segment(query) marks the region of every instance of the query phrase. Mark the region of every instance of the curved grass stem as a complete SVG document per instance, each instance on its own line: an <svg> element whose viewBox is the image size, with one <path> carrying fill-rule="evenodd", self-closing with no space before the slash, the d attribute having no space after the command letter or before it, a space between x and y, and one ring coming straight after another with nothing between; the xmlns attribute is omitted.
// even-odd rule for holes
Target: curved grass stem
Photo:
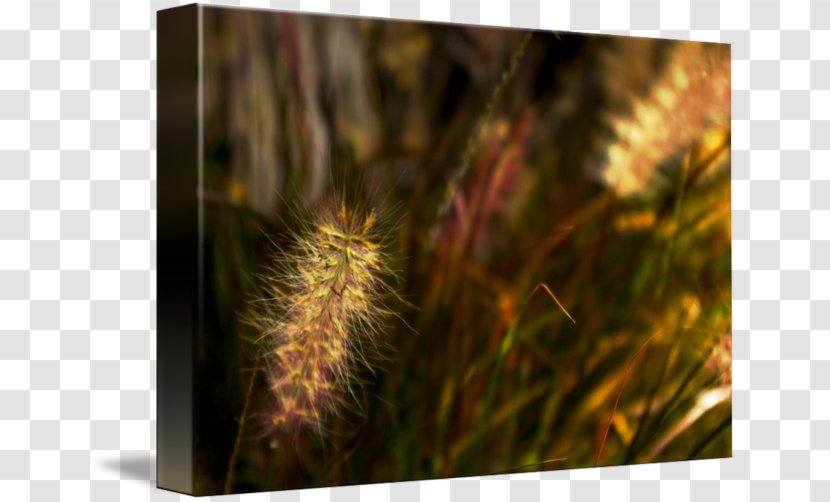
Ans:
<svg viewBox="0 0 830 502"><path fill-rule="evenodd" d="M624 372L623 377L618 390L613 407L608 419L603 435L602 439L598 447L596 455L593 463L593 467L596 467L605 445L613 420L615 414L619 404L623 390L625 386L627 379L635 361L650 343L660 332L660 330L649 337L641 346L628 363Z"/></svg>
<svg viewBox="0 0 830 502"><path fill-rule="evenodd" d="M239 450L251 399L257 375L260 352L257 352L254 363L253 371L249 380L248 386L242 412L239 421L237 433L232 451L230 456L225 478L224 491L225 494L230 494L233 488L235 467L238 458Z"/></svg>

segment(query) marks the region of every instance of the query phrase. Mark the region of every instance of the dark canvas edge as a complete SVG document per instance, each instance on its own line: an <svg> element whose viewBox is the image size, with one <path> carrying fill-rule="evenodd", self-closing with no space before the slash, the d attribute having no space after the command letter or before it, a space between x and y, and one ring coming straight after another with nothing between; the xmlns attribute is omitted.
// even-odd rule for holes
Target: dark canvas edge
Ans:
<svg viewBox="0 0 830 502"><path fill-rule="evenodd" d="M157 392L157 487L191 495L194 489L193 458L193 344L195 335L200 326L200 256L199 201L197 193L200 166L199 143L199 23L200 5L189 5L157 12L157 118L158 122L157 161L158 196L157 203Z"/></svg>

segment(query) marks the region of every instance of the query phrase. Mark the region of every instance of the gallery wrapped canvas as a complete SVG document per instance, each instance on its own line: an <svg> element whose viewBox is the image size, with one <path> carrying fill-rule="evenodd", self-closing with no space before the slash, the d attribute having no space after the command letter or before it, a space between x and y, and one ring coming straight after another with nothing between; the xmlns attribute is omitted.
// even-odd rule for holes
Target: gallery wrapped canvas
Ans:
<svg viewBox="0 0 830 502"><path fill-rule="evenodd" d="M239 9L191 5L158 12L158 485L163 488L200 495L472 476L731 456L730 46L719 44Z"/></svg>

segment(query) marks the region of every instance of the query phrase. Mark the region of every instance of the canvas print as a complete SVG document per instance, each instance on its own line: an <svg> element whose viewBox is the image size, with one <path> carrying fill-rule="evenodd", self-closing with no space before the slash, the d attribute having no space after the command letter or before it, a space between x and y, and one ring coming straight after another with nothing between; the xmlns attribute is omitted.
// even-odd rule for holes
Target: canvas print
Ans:
<svg viewBox="0 0 830 502"><path fill-rule="evenodd" d="M730 47L722 44L198 6L188 6L159 12L158 284L159 314L159 486L200 495L486 475L731 456Z"/></svg>

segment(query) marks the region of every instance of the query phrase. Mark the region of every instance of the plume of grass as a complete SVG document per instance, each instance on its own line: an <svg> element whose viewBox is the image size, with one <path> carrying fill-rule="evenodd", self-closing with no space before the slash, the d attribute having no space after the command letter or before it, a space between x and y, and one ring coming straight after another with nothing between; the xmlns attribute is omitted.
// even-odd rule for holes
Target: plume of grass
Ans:
<svg viewBox="0 0 830 502"><path fill-rule="evenodd" d="M707 368L718 376L723 385L731 385L732 381L732 335L731 326L719 336L713 349L709 357L706 361Z"/></svg>
<svg viewBox="0 0 830 502"><path fill-rule="evenodd" d="M674 50L662 74L646 96L634 101L630 115L609 117L615 139L607 148L607 162L599 176L621 196L627 196L644 190L658 165L689 143L701 137L712 127L724 127L728 125L731 93L730 55L725 51L713 51L699 43L687 43Z"/></svg>
<svg viewBox="0 0 830 502"><path fill-rule="evenodd" d="M293 235L293 247L275 256L276 263L264 277L266 285L264 295L257 304L258 311L254 321L263 351L263 365L268 386L274 398L274 406L268 415L268 425L272 431L311 428L322 434L326 431L326 419L341 412L350 403L349 394L359 405L354 388L359 384L359 368L364 366L372 370L374 361L382 355L380 335L383 321L391 312L383 306L384 298L394 291L384 282L389 272L374 211L355 211L343 203L319 212L307 227Z"/></svg>

